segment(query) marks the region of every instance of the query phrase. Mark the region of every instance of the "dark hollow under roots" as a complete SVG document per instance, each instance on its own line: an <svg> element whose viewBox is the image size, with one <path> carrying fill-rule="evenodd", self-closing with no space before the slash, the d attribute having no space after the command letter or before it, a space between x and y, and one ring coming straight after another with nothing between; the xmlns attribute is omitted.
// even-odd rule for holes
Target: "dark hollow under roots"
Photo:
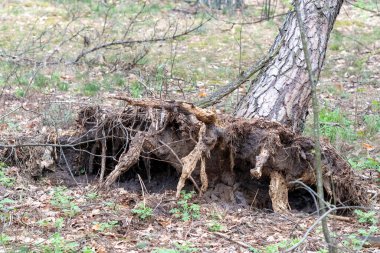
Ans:
<svg viewBox="0 0 380 253"><path fill-rule="evenodd" d="M285 212L291 209L303 210L309 212L315 211L315 199L310 192L315 190L314 161L314 142L308 138L296 135L288 129L277 123L262 119L247 120L220 115L181 102L137 101L128 99L129 106L123 109L91 107L84 108L79 114L77 132L58 137L58 143L74 145L75 149L69 146L55 151L57 163L64 167L69 166L73 173L85 172L89 175L97 175L100 189L106 189L116 182L130 190L141 189L141 184L136 174L142 177L145 185L149 191L160 191L172 189L177 191L177 197L182 189L194 189L209 200L221 200L241 205L272 209L277 212ZM349 165L344 161L328 143L322 143L322 155L325 195L330 202L336 205L369 205L369 197L362 180L356 177ZM41 162L35 164L41 170Z"/></svg>

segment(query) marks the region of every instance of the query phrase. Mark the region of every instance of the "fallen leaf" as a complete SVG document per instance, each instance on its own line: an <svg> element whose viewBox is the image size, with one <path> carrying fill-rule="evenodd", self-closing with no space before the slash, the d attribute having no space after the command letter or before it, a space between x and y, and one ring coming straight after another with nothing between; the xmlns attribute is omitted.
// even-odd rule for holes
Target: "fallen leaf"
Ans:
<svg viewBox="0 0 380 253"><path fill-rule="evenodd" d="M368 150L373 150L375 147L371 145L366 143L362 143L362 147Z"/></svg>

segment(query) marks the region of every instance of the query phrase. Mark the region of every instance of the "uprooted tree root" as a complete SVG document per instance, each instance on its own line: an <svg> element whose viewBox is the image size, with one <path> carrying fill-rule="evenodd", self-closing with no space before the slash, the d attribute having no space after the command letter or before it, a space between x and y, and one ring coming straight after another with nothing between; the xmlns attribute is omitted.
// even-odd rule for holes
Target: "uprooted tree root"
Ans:
<svg viewBox="0 0 380 253"><path fill-rule="evenodd" d="M234 194L246 190L244 197L247 203L259 207L272 207L275 212L286 212L289 208L289 193L297 191L299 185L294 182L299 181L311 187L315 187L314 162L314 144L311 139L297 135L278 123L259 118L250 120L221 115L217 116L214 112L198 108L189 103L174 101L146 100L136 100L124 97L113 97L125 101L130 104L120 112L116 112L115 108L86 107L81 110L77 121L80 127L75 138L71 136L59 137L59 144L71 143L60 151L63 152L76 152L76 167L85 168L88 173L100 175L99 189L107 189L121 176L142 160L149 180L151 176L151 161L159 161L175 169L180 175L177 186L177 198L188 178L202 195L209 189L217 189L222 184L232 191L226 193L234 200ZM324 187L330 201L340 205L368 205L369 196L360 179L355 175L350 167L327 142L322 144L322 159L324 179ZM75 146L75 151L69 145Z"/></svg>

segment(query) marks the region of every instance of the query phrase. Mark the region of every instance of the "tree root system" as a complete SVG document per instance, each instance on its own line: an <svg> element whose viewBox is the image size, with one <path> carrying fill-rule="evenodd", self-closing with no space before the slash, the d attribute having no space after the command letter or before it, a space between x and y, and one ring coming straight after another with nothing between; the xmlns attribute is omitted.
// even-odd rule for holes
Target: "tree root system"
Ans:
<svg viewBox="0 0 380 253"><path fill-rule="evenodd" d="M309 138L300 136L278 123L259 118L249 120L225 115L217 115L212 111L199 108L187 102L151 100L136 100L125 97L112 97L128 104L124 108L90 107L82 108L78 116L76 130L65 135L45 137L45 141L56 146L5 148L0 155L9 161L18 162L23 161L25 165L34 171L33 175L52 167L52 163L66 167L74 174L81 170L90 175L98 175L99 189L104 190L112 186L116 180L125 179L136 173L141 174L145 180L150 181L157 172L171 169L177 176L178 183L175 190L178 197L185 184L190 185L205 197L213 199L218 198L236 203L262 208L270 208L277 212L286 212L293 208L300 209L306 206L307 201L312 207L317 197L306 192L315 190L314 155L314 142ZM332 146L323 141L322 146L322 160L325 192L328 199L333 205L368 205L370 197L361 179L355 175L348 163L340 157ZM302 204L306 197L310 199ZM27 162L34 161L33 165Z"/></svg>

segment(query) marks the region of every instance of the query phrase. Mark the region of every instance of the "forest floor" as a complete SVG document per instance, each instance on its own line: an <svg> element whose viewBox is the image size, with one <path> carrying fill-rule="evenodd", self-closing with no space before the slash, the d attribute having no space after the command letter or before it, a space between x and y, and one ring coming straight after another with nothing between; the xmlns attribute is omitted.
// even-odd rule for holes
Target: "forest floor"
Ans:
<svg viewBox="0 0 380 253"><path fill-rule="evenodd" d="M123 108L123 104L106 98L111 94L126 94L135 98L154 96L165 99L177 99L195 102L229 81L264 55L282 23L282 18L251 24L262 16L262 2L255 2L242 12L232 14L216 12L206 24L183 37L156 43L138 43L113 50L101 50L88 54L77 64L45 64L55 60L72 61L84 50L121 38L129 40L164 36L168 25L172 25L170 33L184 30L194 22L201 22L203 17L195 8L177 1L149 1L146 6L135 1L120 1L112 9L92 1L6 1L0 3L0 90L0 145L36 141L40 135L53 130L60 133L75 125L78 111L85 106L96 105ZM95 192L97 177L79 169L73 178L66 168L57 168L36 176L25 166L7 166L5 160L0 166L0 252L269 252L281 252L299 242L306 232L318 218L315 212L293 210L287 214L279 214L245 205L234 204L197 197L190 185L179 201L175 197L176 174L165 181L160 174L150 182L143 178L143 183L136 177L116 183L108 192ZM348 4L343 7L331 35L325 66L320 79L321 123L322 133L350 163L357 174L367 178L367 184L379 185L380 153L380 16ZM375 203L368 212L357 212L346 217L332 216L329 220L329 226L337 240L341 252L380 252L380 248L363 248L363 241L357 236L378 235L379 203ZM319 223L295 252L327 252ZM218 113L231 113L238 100L246 91L246 84L215 107ZM288 7L285 2L273 7L276 14L284 12ZM378 12L377 6L370 1L364 6ZM130 30L125 27L128 22L132 23ZM305 134L310 134L311 129L308 125ZM243 21L247 24L232 24ZM148 190L142 190L144 184Z"/></svg>

